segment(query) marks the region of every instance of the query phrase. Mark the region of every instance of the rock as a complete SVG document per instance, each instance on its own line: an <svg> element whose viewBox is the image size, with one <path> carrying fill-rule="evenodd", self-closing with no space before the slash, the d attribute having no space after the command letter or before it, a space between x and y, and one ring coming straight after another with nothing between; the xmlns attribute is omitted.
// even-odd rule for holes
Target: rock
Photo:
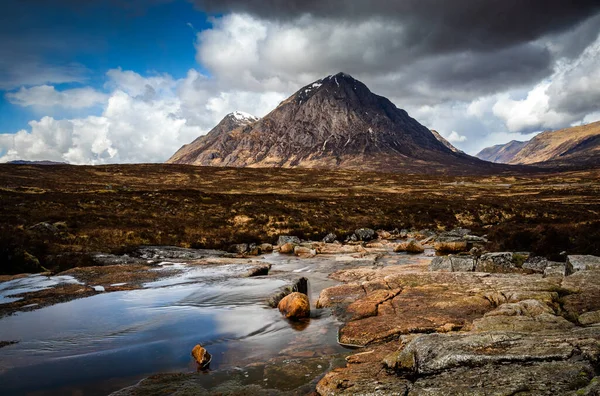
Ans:
<svg viewBox="0 0 600 396"><path fill-rule="evenodd" d="M329 233L324 237L322 241L325 243L333 243L336 241L337 237L334 233Z"/></svg>
<svg viewBox="0 0 600 396"><path fill-rule="evenodd" d="M291 319L296 319L305 318L310 316L310 306L309 301L307 295L299 292L295 292L288 295L281 300L278 305L279 310L286 318Z"/></svg>
<svg viewBox="0 0 600 396"><path fill-rule="evenodd" d="M466 367L461 367L441 372L436 375L418 378L412 385L408 396L426 395L428 396L499 395L597 395L597 393L570 393L589 382L593 372L589 363L581 362L555 361L553 362L536 362L525 365L515 364L491 364L476 368Z"/></svg>
<svg viewBox="0 0 600 396"><path fill-rule="evenodd" d="M244 254L248 251L249 245L247 244L234 244L229 247L228 252L238 254Z"/></svg>
<svg viewBox="0 0 600 396"><path fill-rule="evenodd" d="M282 245L281 245L279 249L279 253L284 254L290 254L294 253L294 250L296 246L292 243L286 243Z"/></svg>
<svg viewBox="0 0 600 396"><path fill-rule="evenodd" d="M301 246L298 246L294 247L294 254L302 258L310 258L315 256L316 254L316 250L307 247Z"/></svg>
<svg viewBox="0 0 600 396"><path fill-rule="evenodd" d="M537 256L531 256L522 264L522 269L535 273L539 273L543 274L545 270L548 265L548 261L546 258Z"/></svg>
<svg viewBox="0 0 600 396"><path fill-rule="evenodd" d="M579 316L578 320L581 325L591 325L600 323L600 311L591 311L593 312L588 312L584 313Z"/></svg>
<svg viewBox="0 0 600 396"><path fill-rule="evenodd" d="M273 245L272 245L268 243L264 243L259 245L260 250L264 253L268 253L273 251Z"/></svg>
<svg viewBox="0 0 600 396"><path fill-rule="evenodd" d="M268 298L267 303L270 307L274 308L278 307L279 303L283 298L292 293L297 292L304 294L308 294L308 278L302 277L293 282L293 283L282 288L277 292L272 295Z"/></svg>
<svg viewBox="0 0 600 396"><path fill-rule="evenodd" d="M277 244L279 246L281 246L288 243L295 244L297 245L301 243L301 241L298 237L294 236L279 236Z"/></svg>
<svg viewBox="0 0 600 396"><path fill-rule="evenodd" d="M446 241L450 241L463 240L464 237L470 233L470 230L461 228L457 228L450 231L446 231L441 233L436 237L436 241L440 241L441 242Z"/></svg>
<svg viewBox="0 0 600 396"><path fill-rule="evenodd" d="M429 271L450 272L470 272L474 271L477 264L477 257L470 255L464 255L466 256L458 255L450 255L448 256L439 256L434 258L431 262L429 266Z"/></svg>
<svg viewBox="0 0 600 396"><path fill-rule="evenodd" d="M419 253L423 253L425 249L424 248L420 242L414 239L407 240L409 241L399 243L394 249L394 252L398 252Z"/></svg>
<svg viewBox="0 0 600 396"><path fill-rule="evenodd" d="M375 238L375 231L371 229L367 228L356 229L354 235L356 235L357 240L362 241L369 241Z"/></svg>
<svg viewBox="0 0 600 396"><path fill-rule="evenodd" d="M463 235L463 240L473 243L487 243L488 241L486 238L473 235L465 235L464 237Z"/></svg>
<svg viewBox="0 0 600 396"><path fill-rule="evenodd" d="M572 356L581 352L583 356L594 359L600 352L600 345L597 341L600 337L600 330L595 332L587 334L575 331L563 332L545 335L541 343L539 334L527 334L507 331L502 332L430 334L418 336L411 340L401 352L383 360L387 366L400 372L404 371L421 375L426 375L438 373L442 371L459 367L480 367L490 364L500 364L557 360L567 360Z"/></svg>
<svg viewBox="0 0 600 396"><path fill-rule="evenodd" d="M452 268L452 264L449 256L437 256L430 262L429 267L429 271L446 272L453 272Z"/></svg>
<svg viewBox="0 0 600 396"><path fill-rule="evenodd" d="M246 253L247 255L252 256L257 256L261 254L262 252L261 248L257 245L253 243L253 244L248 245L248 250Z"/></svg>
<svg viewBox="0 0 600 396"><path fill-rule="evenodd" d="M201 345L196 345L192 350L192 355L201 369L207 368L211 361L212 357Z"/></svg>
<svg viewBox="0 0 600 396"><path fill-rule="evenodd" d="M551 277L563 277L567 275L567 271L566 264L563 263L553 262L548 261L547 264L546 268L544 270L543 276L544 278Z"/></svg>
<svg viewBox="0 0 600 396"><path fill-rule="evenodd" d="M44 234L51 235L55 235L59 233L60 232L57 226L47 222L40 222L30 227L30 231L31 230Z"/></svg>
<svg viewBox="0 0 600 396"><path fill-rule="evenodd" d="M567 258L567 267L569 272L567 275L575 272L587 270L600 270L600 257L589 255L568 255Z"/></svg>
<svg viewBox="0 0 600 396"><path fill-rule="evenodd" d="M476 271L480 272L497 273L505 273L516 272L517 268L513 264L513 252L502 252L500 253L487 253L482 255L479 259L476 266Z"/></svg>
<svg viewBox="0 0 600 396"><path fill-rule="evenodd" d="M269 271L271 267L271 264L263 264L265 265L261 265L253 267L249 270L247 276L250 277L261 276L268 275Z"/></svg>
<svg viewBox="0 0 600 396"><path fill-rule="evenodd" d="M512 303L506 303L501 305L496 309L485 314L483 318L475 320L472 327L473 331L504 331L535 332L555 330L569 331L575 325L562 317L556 315L554 311L547 305L535 299L530 299Z"/></svg>
<svg viewBox="0 0 600 396"><path fill-rule="evenodd" d="M435 242L434 247L437 252L456 253L468 251L468 242L461 240L455 240L453 241L443 241Z"/></svg>
<svg viewBox="0 0 600 396"><path fill-rule="evenodd" d="M392 238L392 234L390 232L383 230L378 230L377 233L377 237L380 239L390 239Z"/></svg>

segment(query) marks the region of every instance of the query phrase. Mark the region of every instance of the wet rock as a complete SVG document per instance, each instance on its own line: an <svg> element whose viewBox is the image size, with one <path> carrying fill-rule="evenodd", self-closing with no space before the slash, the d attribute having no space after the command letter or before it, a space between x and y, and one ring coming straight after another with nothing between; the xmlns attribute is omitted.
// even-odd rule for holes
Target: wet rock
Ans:
<svg viewBox="0 0 600 396"><path fill-rule="evenodd" d="M421 243L415 239L411 239L407 241L399 243L394 249L394 252L405 252L417 254L419 253L423 253L425 249Z"/></svg>
<svg viewBox="0 0 600 396"><path fill-rule="evenodd" d="M566 264L562 263L554 262L547 262L547 265L545 269L543 274L544 278L551 277L563 277L567 275L567 269Z"/></svg>
<svg viewBox="0 0 600 396"><path fill-rule="evenodd" d="M286 244L289 243L297 245L301 243L301 241L298 237L294 236L279 236L277 243L278 246L281 246Z"/></svg>
<svg viewBox="0 0 600 396"><path fill-rule="evenodd" d="M366 295L364 287L359 284L345 284L328 288L321 291L316 306L318 308L322 308L340 305L348 305Z"/></svg>
<svg viewBox="0 0 600 396"><path fill-rule="evenodd" d="M487 253L482 255L478 260L476 267L476 271L480 272L497 273L509 273L518 271L518 269L514 266L513 261L513 252L502 252L500 253Z"/></svg>
<svg viewBox="0 0 600 396"><path fill-rule="evenodd" d="M260 250L264 253L269 253L273 251L274 250L273 245L272 245L268 243L264 243L259 245Z"/></svg>
<svg viewBox="0 0 600 396"><path fill-rule="evenodd" d="M296 246L292 243L286 243L282 245L281 245L279 249L279 253L284 254L293 254Z"/></svg>
<svg viewBox="0 0 600 396"><path fill-rule="evenodd" d="M369 241L375 238L376 232L372 229L366 228L363 228L355 230L354 235L356 235L357 240L362 241Z"/></svg>
<svg viewBox="0 0 600 396"><path fill-rule="evenodd" d="M461 252L468 251L468 243L463 240L453 240L451 241L439 241L434 243L434 249L438 252L453 253L457 253Z"/></svg>
<svg viewBox="0 0 600 396"><path fill-rule="evenodd" d="M301 246L296 246L294 249L294 254L299 257L304 258L311 258L315 256L316 254L316 250L307 247Z"/></svg>
<svg viewBox="0 0 600 396"><path fill-rule="evenodd" d="M249 249L249 245L244 243L245 244L235 244L230 246L228 250L228 252L236 254L245 254Z"/></svg>
<svg viewBox="0 0 600 396"><path fill-rule="evenodd" d="M309 301L307 295L299 292L295 292L288 295L281 300L278 305L279 310L286 318L291 319L296 319L305 318L310 316L310 306Z"/></svg>
<svg viewBox="0 0 600 396"><path fill-rule="evenodd" d="M190 249L171 246L144 246L137 249L136 250L134 255L140 258L147 260L161 261L166 260L175 259L194 260L203 259L209 257L223 257L226 253L222 251L207 249Z"/></svg>
<svg viewBox="0 0 600 396"><path fill-rule="evenodd" d="M575 272L587 270L600 270L600 257L589 255L568 255L567 258L567 267L569 270L569 274Z"/></svg>
<svg viewBox="0 0 600 396"><path fill-rule="evenodd" d="M196 345L192 350L192 355L197 363L201 369L207 368L210 363L212 356L200 345Z"/></svg>
<svg viewBox="0 0 600 396"><path fill-rule="evenodd" d="M548 265L548 261L546 258L537 256L531 256L523 263L522 268L525 270L535 273L539 273L543 274L545 270Z"/></svg>
<svg viewBox="0 0 600 396"><path fill-rule="evenodd" d="M334 233L329 233L324 237L322 241L325 243L333 243L336 241L337 237Z"/></svg>
<svg viewBox="0 0 600 396"><path fill-rule="evenodd" d="M291 284L282 288L277 292L270 296L266 303L273 308L277 308L279 303L283 298L292 293L297 292L305 294L308 294L308 278L302 277L295 281Z"/></svg>
<svg viewBox="0 0 600 396"><path fill-rule="evenodd" d="M449 256L439 256L434 258L431 262L429 266L429 271L454 272L470 272L474 271L478 259L474 256L455 256L451 255Z"/></svg>
<svg viewBox="0 0 600 396"><path fill-rule="evenodd" d="M248 277L263 276L268 275L269 271L271 268L271 264L266 264L262 265L256 266L249 270L247 275Z"/></svg>

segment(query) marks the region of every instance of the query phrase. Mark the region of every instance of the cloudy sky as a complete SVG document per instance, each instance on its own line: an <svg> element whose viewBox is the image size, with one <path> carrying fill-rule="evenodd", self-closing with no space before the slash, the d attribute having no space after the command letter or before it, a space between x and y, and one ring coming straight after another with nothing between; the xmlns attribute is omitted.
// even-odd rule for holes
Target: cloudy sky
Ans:
<svg viewBox="0 0 600 396"><path fill-rule="evenodd" d="M531 138L536 132L600 120L600 1L556 0L367 0L3 0L0 9L0 163L16 159L65 161L76 164L157 162L164 161L182 145L207 132L226 114L237 109L262 117L301 86L342 70L367 84L373 92L386 96L426 126L436 129L456 146L473 155L486 146Z"/></svg>

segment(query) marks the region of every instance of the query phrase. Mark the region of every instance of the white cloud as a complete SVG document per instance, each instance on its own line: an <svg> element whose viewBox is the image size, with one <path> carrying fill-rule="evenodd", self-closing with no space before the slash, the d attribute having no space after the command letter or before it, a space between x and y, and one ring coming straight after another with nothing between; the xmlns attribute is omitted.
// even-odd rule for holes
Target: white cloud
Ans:
<svg viewBox="0 0 600 396"><path fill-rule="evenodd" d="M65 107L75 107L94 102L99 103L102 95L102 115L64 120L45 117L38 121L30 121L30 131L23 130L13 134L0 134L0 163L16 159L65 161L75 164L85 164L157 162L165 161L178 149L214 127L226 114L235 110L242 110L262 117L285 97L275 92L222 91L218 85L195 70L190 70L185 78L177 80L168 75L159 75L144 77L134 72L115 69L107 73L109 80L107 86L113 90L108 94L99 93L89 89L57 91L52 87L44 86L23 89L11 99L23 104L51 103Z"/></svg>
<svg viewBox="0 0 600 396"><path fill-rule="evenodd" d="M451 143L456 143L463 142L467 140L467 137L462 135L461 135L455 131L453 131L445 138Z"/></svg>
<svg viewBox="0 0 600 396"><path fill-rule="evenodd" d="M29 88L23 87L17 91L8 93L5 95L8 101L19 106L52 107L77 108L85 108L92 107L105 102L107 98L106 94L97 91L90 87L78 88L61 91L57 91L54 86L42 85Z"/></svg>

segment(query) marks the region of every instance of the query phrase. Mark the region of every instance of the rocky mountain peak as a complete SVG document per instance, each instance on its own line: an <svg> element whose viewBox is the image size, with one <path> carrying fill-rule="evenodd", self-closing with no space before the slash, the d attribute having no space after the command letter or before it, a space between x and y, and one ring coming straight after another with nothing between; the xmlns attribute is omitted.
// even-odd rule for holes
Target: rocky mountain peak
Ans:
<svg viewBox="0 0 600 396"><path fill-rule="evenodd" d="M366 85L345 73L338 73L318 80L307 85L279 104L277 108L260 120L248 115L234 113L205 136L184 147L171 158L169 162L201 165L247 167L303 167L346 168L376 170L394 170L421 167L427 164L443 164L447 166L472 166L480 161L459 152L455 152L438 140L430 130L416 121L386 98L372 93Z"/></svg>

